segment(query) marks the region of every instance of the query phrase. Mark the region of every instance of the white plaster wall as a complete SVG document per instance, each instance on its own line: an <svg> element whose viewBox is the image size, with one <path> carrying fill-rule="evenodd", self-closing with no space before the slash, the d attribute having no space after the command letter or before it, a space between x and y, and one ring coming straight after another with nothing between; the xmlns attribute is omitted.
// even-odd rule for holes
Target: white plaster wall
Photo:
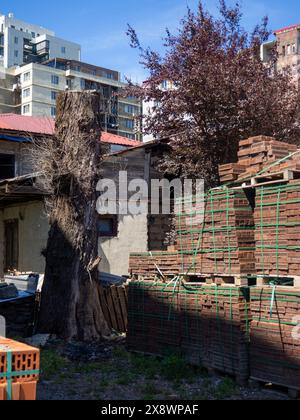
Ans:
<svg viewBox="0 0 300 420"><path fill-rule="evenodd" d="M0 274L3 270L4 262L4 248L5 244L4 233L4 224L5 220L18 219L19 223L19 262L18 271L25 272L31 271L40 273L44 273L45 266L45 262L44 258L41 254L42 250L46 247L48 235L49 227L42 202L32 202L20 205L8 207L0 211L0 253L1 257L0 264Z"/></svg>
<svg viewBox="0 0 300 420"><path fill-rule="evenodd" d="M119 216L120 218L118 228L118 236L114 238L99 238L99 254L102 258L99 269L100 271L122 276L123 275L128 275L129 265L129 254L133 252L147 252L148 248L147 215L143 214L144 215L132 216Z"/></svg>
<svg viewBox="0 0 300 420"><path fill-rule="evenodd" d="M36 43L46 40L50 41L50 46L49 59L60 58L80 61L81 57L81 47L80 45L60 38L45 34L41 36L36 39ZM65 47L66 51L65 53L62 53L62 47Z"/></svg>

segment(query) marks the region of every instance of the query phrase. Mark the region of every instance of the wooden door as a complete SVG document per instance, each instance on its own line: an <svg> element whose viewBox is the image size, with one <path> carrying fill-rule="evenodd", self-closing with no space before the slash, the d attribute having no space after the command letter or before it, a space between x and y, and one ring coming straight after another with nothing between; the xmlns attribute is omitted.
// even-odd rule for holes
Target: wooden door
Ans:
<svg viewBox="0 0 300 420"><path fill-rule="evenodd" d="M18 220L17 219L13 220L4 221L5 225L5 272L9 271L18 270L19 243L19 231Z"/></svg>

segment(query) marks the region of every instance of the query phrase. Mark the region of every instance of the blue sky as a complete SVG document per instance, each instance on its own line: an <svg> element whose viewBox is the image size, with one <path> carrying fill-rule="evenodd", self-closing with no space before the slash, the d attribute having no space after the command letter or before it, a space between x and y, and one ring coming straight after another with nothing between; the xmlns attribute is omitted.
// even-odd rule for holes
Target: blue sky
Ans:
<svg viewBox="0 0 300 420"><path fill-rule="evenodd" d="M198 0L87 0L54 0L41 2L40 0L1 0L0 7L0 13L13 12L17 18L55 30L57 36L80 43L82 47L82 60L98 65L118 70L134 80L141 80L146 76L138 61L137 53L129 47L128 39L125 34L128 22L136 29L143 44L151 46L156 49L161 49L161 40L166 26L174 31L177 27L181 17L185 14L187 5L192 8L196 7ZM267 14L270 19L270 27L274 29L300 22L300 0L242 0L244 15L244 24L248 30L263 16ZM212 13L216 13L217 0L204 0L205 5Z"/></svg>

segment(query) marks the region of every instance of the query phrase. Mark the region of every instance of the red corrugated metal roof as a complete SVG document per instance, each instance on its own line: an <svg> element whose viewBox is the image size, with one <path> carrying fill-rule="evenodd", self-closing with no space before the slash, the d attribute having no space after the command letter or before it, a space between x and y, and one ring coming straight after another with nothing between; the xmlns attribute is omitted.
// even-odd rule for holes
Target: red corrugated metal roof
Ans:
<svg viewBox="0 0 300 420"><path fill-rule="evenodd" d="M53 119L45 117L35 117L25 116L14 114L0 114L0 129L10 130L15 131L19 131L23 133L41 134L50 135L54 133L55 123ZM125 137L120 136L112 134L106 132L102 132L101 139L102 142L113 144L131 147L133 147L141 145L141 142L132 140Z"/></svg>
<svg viewBox="0 0 300 420"><path fill-rule="evenodd" d="M300 24L296 24L296 25L289 26L284 28L279 29L275 31L274 30L274 34L278 34L281 33L295 29L299 28L300 30Z"/></svg>
<svg viewBox="0 0 300 420"><path fill-rule="evenodd" d="M132 147L141 145L141 142L139 141L132 140L125 137L120 136L105 132L102 132L101 137L101 141L112 144L128 146L130 146Z"/></svg>
<svg viewBox="0 0 300 420"><path fill-rule="evenodd" d="M5 129L23 132L38 134L53 134L54 130L54 122L51 118L41 117L32 117L24 116L13 114L0 114L0 129Z"/></svg>

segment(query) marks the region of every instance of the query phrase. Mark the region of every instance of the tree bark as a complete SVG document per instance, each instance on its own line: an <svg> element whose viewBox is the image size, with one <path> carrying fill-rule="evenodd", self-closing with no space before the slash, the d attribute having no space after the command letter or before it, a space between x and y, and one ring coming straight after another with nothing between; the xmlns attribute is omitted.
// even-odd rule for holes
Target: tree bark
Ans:
<svg viewBox="0 0 300 420"><path fill-rule="evenodd" d="M84 92L65 92L60 95L57 102L57 109L56 130L52 146L53 153L46 155L47 162L43 165L49 172L45 175L51 178L48 182L51 186L53 194L47 204L49 211L50 229L47 246L45 251L46 265L44 286L42 291L41 306L39 321L39 332L55 334L66 340L74 339L82 341L89 341L96 340L110 332L102 311L99 298L98 275L98 241L96 203L97 198L96 187L99 177L101 154L100 146L101 126L99 117L100 101L100 95L95 92L88 91Z"/></svg>

